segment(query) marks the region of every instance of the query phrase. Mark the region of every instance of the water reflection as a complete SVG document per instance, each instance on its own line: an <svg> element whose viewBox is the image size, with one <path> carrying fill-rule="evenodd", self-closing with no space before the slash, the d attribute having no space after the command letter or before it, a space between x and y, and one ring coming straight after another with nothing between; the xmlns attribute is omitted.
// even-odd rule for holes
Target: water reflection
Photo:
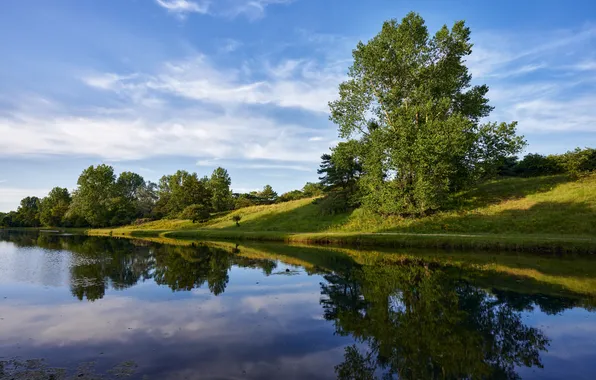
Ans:
<svg viewBox="0 0 596 380"><path fill-rule="evenodd" d="M0 240L8 241L24 257L32 250L43 255L61 252L68 264L44 265L44 276L0 284L0 290L38 281L57 284L61 269L68 272L68 287L77 304L43 304L41 289L31 304L5 302L1 304L0 349L34 355L86 360L110 350L108 367L127 359L139 362L139 375L155 378L227 378L231 377L268 378L431 379L488 378L508 379L542 377L560 370L580 376L572 357L558 361L555 368L547 351L567 342L559 336L554 341L548 330L530 321L534 318L565 325L564 312L571 309L588 313L594 309L594 291L581 292L594 278L574 279L565 287L567 276L555 274L559 267L591 273L586 262L541 264L544 272L551 270L549 281L519 276L519 270L509 273L459 264L447 258L402 256L334 249L262 245L240 246L227 243L180 243L176 245L124 239L0 232ZM12 253L5 242L0 245L0 276L29 267L32 262L14 261L12 267L3 264ZM578 354L596 357L596 346L586 343ZM171 296L165 299L160 289L169 289ZM595 341L595 331L583 341Z"/></svg>

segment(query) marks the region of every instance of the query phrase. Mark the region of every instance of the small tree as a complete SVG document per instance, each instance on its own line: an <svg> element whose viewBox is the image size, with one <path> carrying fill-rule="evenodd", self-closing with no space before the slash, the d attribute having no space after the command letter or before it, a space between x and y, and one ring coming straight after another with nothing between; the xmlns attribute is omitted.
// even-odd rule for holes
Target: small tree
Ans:
<svg viewBox="0 0 596 380"><path fill-rule="evenodd" d="M239 223L242 218L242 216L238 214L237 214L233 216L232 215L232 220L235 222L237 227L240 227L240 224Z"/></svg>
<svg viewBox="0 0 596 380"><path fill-rule="evenodd" d="M205 221L205 220L209 219L210 211L208 207L204 205L198 204L194 204L185 208L183 212L180 215L181 218L186 219L190 219L193 223Z"/></svg>
<svg viewBox="0 0 596 380"><path fill-rule="evenodd" d="M273 189L270 185L265 185L262 191L258 194L261 198L267 202L268 202L272 203L276 201L278 197L278 195Z"/></svg>

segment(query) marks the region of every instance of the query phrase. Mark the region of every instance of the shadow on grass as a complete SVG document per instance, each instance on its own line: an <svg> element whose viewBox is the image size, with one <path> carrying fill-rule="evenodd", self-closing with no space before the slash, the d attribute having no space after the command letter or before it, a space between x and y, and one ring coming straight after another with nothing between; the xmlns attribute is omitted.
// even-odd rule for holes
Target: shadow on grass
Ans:
<svg viewBox="0 0 596 380"><path fill-rule="evenodd" d="M546 192L551 190L558 185L572 181L567 175L557 175L551 176L524 178L515 177L489 181L478 185L471 189L456 195L447 208L453 210L470 210L485 207L493 204L497 204L503 201L523 198L529 195Z"/></svg>
<svg viewBox="0 0 596 380"><path fill-rule="evenodd" d="M298 233L301 232L321 232L326 230L333 226L341 225L347 221L352 213L346 213L335 215L321 215L320 206L311 203L286 211L264 214L253 219L241 220L240 227L234 226L226 227L223 229L239 231L255 231L264 232L269 231Z"/></svg>
<svg viewBox="0 0 596 380"><path fill-rule="evenodd" d="M406 226L390 227L382 232L457 233L522 234L562 235L575 236L591 236L596 238L596 213L589 203L583 202L539 202L526 209L510 209L494 214L484 214L471 212L461 215L446 214L414 220Z"/></svg>

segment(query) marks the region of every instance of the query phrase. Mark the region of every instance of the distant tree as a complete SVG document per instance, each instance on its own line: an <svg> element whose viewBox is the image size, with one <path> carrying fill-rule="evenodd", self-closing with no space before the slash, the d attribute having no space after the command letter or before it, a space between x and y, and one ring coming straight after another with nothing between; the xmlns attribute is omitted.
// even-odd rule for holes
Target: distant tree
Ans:
<svg viewBox="0 0 596 380"><path fill-rule="evenodd" d="M317 183L307 182L304 186L302 190L304 197L312 197L319 196L323 194L323 186L319 183Z"/></svg>
<svg viewBox="0 0 596 380"><path fill-rule="evenodd" d="M249 194L241 194L235 199L234 204L234 208L237 209L248 207L256 205L256 202L254 201L254 197Z"/></svg>
<svg viewBox="0 0 596 380"><path fill-rule="evenodd" d="M273 189L270 185L265 185L262 191L258 193L258 196L267 202L272 203L276 201L278 197L278 195Z"/></svg>
<svg viewBox="0 0 596 380"><path fill-rule="evenodd" d="M240 223L239 223L242 218L242 216L238 214L232 216L232 220L235 222L237 227L240 227Z"/></svg>
<svg viewBox="0 0 596 380"><path fill-rule="evenodd" d="M193 223L205 221L209 219L210 215L210 209L207 205L196 204L195 205L191 205L185 208L179 216L179 218L192 220Z"/></svg>
<svg viewBox="0 0 596 380"><path fill-rule="evenodd" d="M561 173L563 172L563 170L557 159L551 156L547 157L539 154L527 154L522 160L518 162L514 169L518 176L527 177L550 175Z"/></svg>
<svg viewBox="0 0 596 380"><path fill-rule="evenodd" d="M217 212L226 211L231 209L233 205L232 193L230 189L231 183L231 179L228 173L224 168L219 167L214 170L209 181L209 186L212 193L212 206L214 211Z"/></svg>
<svg viewBox="0 0 596 380"><path fill-rule="evenodd" d="M41 204L41 200L37 197L27 197L21 200L19 208L17 210L18 217L21 222L23 227L37 227L41 225L40 218Z"/></svg>
<svg viewBox="0 0 596 380"><path fill-rule="evenodd" d="M305 197L304 193L302 191L298 190L293 190L289 192L287 192L278 197L277 202L286 202L301 199Z"/></svg>
<svg viewBox="0 0 596 380"><path fill-rule="evenodd" d="M109 225L113 215L113 200L116 195L116 178L112 167L104 164L95 166L91 166L83 171L77 182L78 188L74 194L71 205L72 211L69 210L71 215L80 215L93 227L101 227Z"/></svg>
<svg viewBox="0 0 596 380"><path fill-rule="evenodd" d="M40 221L43 226L62 226L66 223L65 218L71 203L71 196L66 188L54 187L46 197L42 199L41 204Z"/></svg>
<svg viewBox="0 0 596 380"><path fill-rule="evenodd" d="M164 215L168 215L174 217L181 213L187 207L193 205L203 205L211 210L212 204L212 192L209 186L209 179L205 177L200 179L196 173L190 173L186 171L180 170L172 175L164 176L160 179L158 192L159 196L159 200L156 205L156 211Z"/></svg>
<svg viewBox="0 0 596 380"><path fill-rule="evenodd" d="M158 186L155 182L147 181L143 187L138 191L137 198L138 206L138 211L142 218L155 217L154 213L156 204L159 200L158 191Z"/></svg>

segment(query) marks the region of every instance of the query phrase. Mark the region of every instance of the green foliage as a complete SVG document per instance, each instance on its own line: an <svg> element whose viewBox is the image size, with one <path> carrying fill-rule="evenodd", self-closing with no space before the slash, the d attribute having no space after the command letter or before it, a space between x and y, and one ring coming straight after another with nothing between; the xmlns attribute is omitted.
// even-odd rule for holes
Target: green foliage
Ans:
<svg viewBox="0 0 596 380"><path fill-rule="evenodd" d="M241 194L235 199L234 204L234 208L237 209L253 206L257 204L250 195L251 194Z"/></svg>
<svg viewBox="0 0 596 380"><path fill-rule="evenodd" d="M463 22L456 22L450 31L445 25L431 38L422 18L418 14L410 13L399 23L395 20L385 22L381 32L366 44L360 42L353 53L354 62L349 72L350 79L340 85L338 100L330 103L332 121L338 124L341 138L357 138L364 174L360 182L365 206L381 214L421 214L442 208L454 191L494 172L503 158L517 153L525 144L522 138L515 135L516 124L498 123L479 124L479 120L490 113L491 109L485 96L488 91L487 85L471 87L471 77L465 64L465 57L471 54L470 31Z"/></svg>
<svg viewBox="0 0 596 380"><path fill-rule="evenodd" d="M212 174L209 183L209 187L212 193L212 207L215 212L220 212L230 210L233 206L234 203L232 198L232 194L230 189L231 179L228 173L224 168L218 167Z"/></svg>
<svg viewBox="0 0 596 380"><path fill-rule="evenodd" d="M319 183L317 183L307 182L304 186L302 190L304 197L314 197L323 195L324 189L324 187Z"/></svg>
<svg viewBox="0 0 596 380"><path fill-rule="evenodd" d="M305 194L302 191L298 190L292 190L292 191L284 193L277 199L277 202L286 202L300 199L305 198Z"/></svg>
<svg viewBox="0 0 596 380"><path fill-rule="evenodd" d="M321 156L322 162L317 172L322 177L319 177L321 185L328 189L340 188L352 188L362 173L361 157L363 153L361 143L355 140L351 140L347 142L341 142L335 147L331 149L331 154L325 154Z"/></svg>
<svg viewBox="0 0 596 380"><path fill-rule="evenodd" d="M240 223L239 223L242 218L243 217L239 214L236 214L232 216L232 220L235 222L237 227L241 226L240 225Z"/></svg>
<svg viewBox="0 0 596 380"><path fill-rule="evenodd" d="M550 175L562 173L563 169L558 159L554 156L545 156L538 154L527 154L522 160L518 162L514 169L515 174L522 177L530 177Z"/></svg>
<svg viewBox="0 0 596 380"><path fill-rule="evenodd" d="M193 223L197 222L202 222L208 220L210 216L210 209L208 205L200 204L195 204L187 207L180 213L179 218L182 219L187 219L192 220Z"/></svg>
<svg viewBox="0 0 596 380"><path fill-rule="evenodd" d="M40 220L41 206L41 200L37 197L27 197L21 200L19 208L17 210L18 217L17 217L20 222L21 226L28 227L39 227L41 224Z"/></svg>
<svg viewBox="0 0 596 380"><path fill-rule="evenodd" d="M95 166L91 166L83 171L77 182L78 188L73 194L73 198L71 206L72 211L75 215L79 215L85 219L90 226L95 227L109 226L112 218L113 204L113 200L116 195L116 178L112 167L104 164Z"/></svg>
<svg viewBox="0 0 596 380"><path fill-rule="evenodd" d="M277 200L278 196L278 195L273 189L270 185L265 185L262 191L258 193L258 197L259 197L268 203L273 203Z"/></svg>
<svg viewBox="0 0 596 380"><path fill-rule="evenodd" d="M347 212L355 208L353 194L349 190L343 189L335 189L330 191L322 198L317 200L316 203L319 207L322 215L333 215L342 214Z"/></svg>
<svg viewBox="0 0 596 380"><path fill-rule="evenodd" d="M71 196L66 188L54 187L49 193L41 202L41 206L40 221L43 226L63 226L67 224L66 218L65 218L71 203Z"/></svg>
<svg viewBox="0 0 596 380"><path fill-rule="evenodd" d="M159 214L166 216L175 216L182 212L186 207L193 205L203 205L211 209L213 198L213 194L209 186L209 180L205 178L200 179L196 173L188 173L187 171L179 170L175 174L164 176L160 179L158 192L159 198L156 207Z"/></svg>
<svg viewBox="0 0 596 380"><path fill-rule="evenodd" d="M596 149L590 148L581 149L577 148L573 151L569 151L561 156L555 156L563 170L574 177L577 177L585 173L596 171Z"/></svg>

